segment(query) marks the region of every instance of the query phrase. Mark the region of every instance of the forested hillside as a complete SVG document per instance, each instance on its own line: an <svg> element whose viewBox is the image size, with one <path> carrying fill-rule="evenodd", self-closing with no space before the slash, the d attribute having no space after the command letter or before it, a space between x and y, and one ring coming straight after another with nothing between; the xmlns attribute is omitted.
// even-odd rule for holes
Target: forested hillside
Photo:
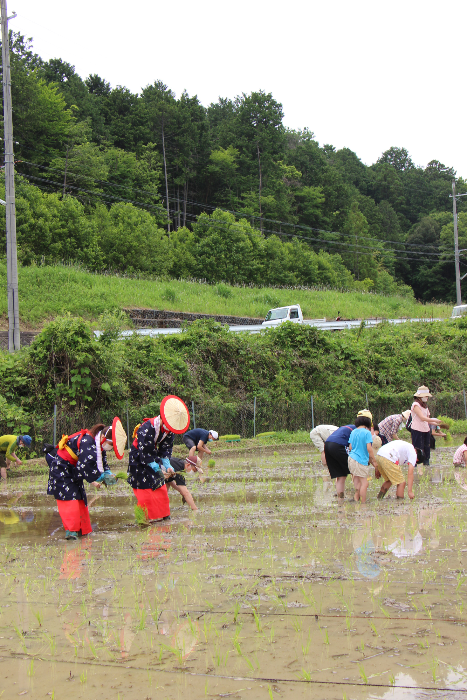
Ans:
<svg viewBox="0 0 467 700"><path fill-rule="evenodd" d="M406 148L390 148L371 166L364 165L353 151L320 144L309 129L295 131L284 127L282 105L271 95L260 91L222 99L206 107L186 92L177 96L158 79L135 95L123 86L113 87L97 74L82 79L64 59L42 60L20 34L12 34L12 89L14 132L17 166L17 230L20 262L24 265L76 261L93 271L107 270L261 285L324 285L411 295L424 300L455 300L451 184L455 171L434 159L424 169L413 163ZM467 248L467 201L459 201L459 248ZM458 179L457 192L467 192L467 183Z"/></svg>

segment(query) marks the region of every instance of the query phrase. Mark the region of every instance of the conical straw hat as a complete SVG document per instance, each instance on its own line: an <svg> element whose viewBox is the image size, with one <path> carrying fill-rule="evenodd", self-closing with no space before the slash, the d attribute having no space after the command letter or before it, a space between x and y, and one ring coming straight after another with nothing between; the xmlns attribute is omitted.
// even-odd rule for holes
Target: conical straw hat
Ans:
<svg viewBox="0 0 467 700"><path fill-rule="evenodd" d="M164 425L168 427L171 432L178 434L182 434L188 429L190 422L190 415L187 407L183 401L178 397L173 395L168 395L162 400L160 408L160 414Z"/></svg>
<svg viewBox="0 0 467 700"><path fill-rule="evenodd" d="M115 417L112 424L112 437L114 452L118 459L123 459L125 447L127 442L127 435L119 418Z"/></svg>

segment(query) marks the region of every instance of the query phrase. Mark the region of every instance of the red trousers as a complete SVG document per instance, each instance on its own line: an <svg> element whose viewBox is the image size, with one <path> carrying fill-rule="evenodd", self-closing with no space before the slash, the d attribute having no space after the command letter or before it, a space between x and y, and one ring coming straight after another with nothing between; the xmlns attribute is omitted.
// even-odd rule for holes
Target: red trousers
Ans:
<svg viewBox="0 0 467 700"><path fill-rule="evenodd" d="M65 530L72 532L77 532L81 531L82 536L92 532L92 528L88 508L82 500L68 500L70 501L57 500L58 510Z"/></svg>
<svg viewBox="0 0 467 700"><path fill-rule="evenodd" d="M166 486L165 484L154 491L151 489L133 489L138 505L146 511L149 520L156 520L170 515L170 508L168 495Z"/></svg>

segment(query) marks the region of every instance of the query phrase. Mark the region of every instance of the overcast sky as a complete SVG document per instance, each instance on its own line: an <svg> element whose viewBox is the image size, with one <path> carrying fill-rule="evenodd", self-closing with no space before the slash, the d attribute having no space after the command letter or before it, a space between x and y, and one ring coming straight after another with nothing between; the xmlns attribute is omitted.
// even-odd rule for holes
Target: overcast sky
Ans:
<svg viewBox="0 0 467 700"><path fill-rule="evenodd" d="M438 0L394 0L390 2L359 0L265 2L261 0L155 2L151 0L83 0L79 2L68 0L8 0L8 10L18 12L18 17L10 22L10 28L34 39L34 50L44 59L59 57L72 64L83 78L95 72L115 86L121 84L136 92L159 78L178 95L185 89L206 105L222 98L261 89L270 93L283 104L285 126L296 129L309 126L320 144L331 143L337 148L349 147L367 164L371 164L390 146L406 147L415 163L424 167L433 158L457 169L457 175L467 178L467 150L465 146L465 35L467 28L467 1L453 0L445 5Z"/></svg>

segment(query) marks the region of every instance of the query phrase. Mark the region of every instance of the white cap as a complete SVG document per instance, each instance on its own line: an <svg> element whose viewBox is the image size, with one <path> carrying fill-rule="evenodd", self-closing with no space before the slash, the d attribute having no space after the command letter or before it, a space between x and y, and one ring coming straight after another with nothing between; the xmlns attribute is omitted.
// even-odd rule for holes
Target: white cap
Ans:
<svg viewBox="0 0 467 700"><path fill-rule="evenodd" d="M219 437L217 432L213 430L209 430L210 435L211 435L214 440L217 440L218 438Z"/></svg>

